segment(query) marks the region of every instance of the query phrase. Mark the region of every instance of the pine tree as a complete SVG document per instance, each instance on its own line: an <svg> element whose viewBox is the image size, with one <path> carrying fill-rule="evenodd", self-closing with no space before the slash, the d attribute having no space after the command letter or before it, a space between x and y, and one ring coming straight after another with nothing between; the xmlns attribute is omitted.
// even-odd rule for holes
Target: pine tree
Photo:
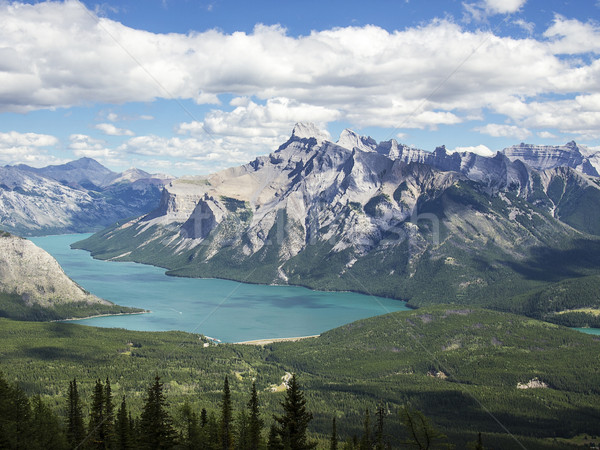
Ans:
<svg viewBox="0 0 600 450"><path fill-rule="evenodd" d="M130 417L127 410L126 400L123 395L122 401L117 413L115 425L115 448L121 450L125 450L133 448L132 433Z"/></svg>
<svg viewBox="0 0 600 450"><path fill-rule="evenodd" d="M153 384L149 387L145 404L142 413L140 423L140 434L139 438L141 448L146 449L165 449L172 448L175 444L175 439L176 435L172 425L172 420L166 409L167 404L163 391L163 385L160 381L160 377L156 376Z"/></svg>
<svg viewBox="0 0 600 450"><path fill-rule="evenodd" d="M404 426L409 437L404 441L400 443L409 448L416 448L420 450L425 450L433 448L452 448L452 446L446 442L447 438L444 434L435 429L430 423L428 419L419 411L408 406L404 406L400 411L400 419L403 426Z"/></svg>
<svg viewBox="0 0 600 450"><path fill-rule="evenodd" d="M114 405L113 403L111 385L107 376L104 389L105 393L104 406L104 424L106 436L107 447L112 447L112 442L113 444L115 438L114 433Z"/></svg>
<svg viewBox="0 0 600 450"><path fill-rule="evenodd" d="M68 404L67 429L67 439L71 447L74 448L81 444L85 438L85 430L81 404L78 392L77 383L76 379L74 379L69 383Z"/></svg>
<svg viewBox="0 0 600 450"><path fill-rule="evenodd" d="M208 421L207 412L205 408L202 408L200 416L200 425L201 427L205 427Z"/></svg>
<svg viewBox="0 0 600 450"><path fill-rule="evenodd" d="M202 445L201 429L197 414L192 409L187 400L181 408L181 413L183 418L185 429L183 442L187 448L193 449L200 448Z"/></svg>
<svg viewBox="0 0 600 450"><path fill-rule="evenodd" d="M478 439L477 444L475 448L477 450L484 450L483 442L482 439L482 435L480 431L478 434Z"/></svg>
<svg viewBox="0 0 600 450"><path fill-rule="evenodd" d="M260 416L259 402L255 384L253 381L251 396L248 405L249 412L248 425L248 450L258 450L261 443L261 435L264 422Z"/></svg>
<svg viewBox="0 0 600 450"><path fill-rule="evenodd" d="M383 402L380 402L376 413L376 425L375 446L376 450L384 450L384 428L385 410Z"/></svg>
<svg viewBox="0 0 600 450"><path fill-rule="evenodd" d="M219 438L220 448L223 450L229 450L233 448L233 423L232 412L231 397L228 379L225 375L221 407L221 415L219 425Z"/></svg>
<svg viewBox="0 0 600 450"><path fill-rule="evenodd" d="M330 439L330 450L337 450L338 448L338 439L337 430L336 419L334 416L332 423L332 433Z"/></svg>
<svg viewBox="0 0 600 450"><path fill-rule="evenodd" d="M236 450L247 450L250 448L249 443L249 428L248 415L245 409L241 409L238 414L236 422L237 428L237 433L235 441L235 446Z"/></svg>
<svg viewBox="0 0 600 450"><path fill-rule="evenodd" d="M359 449L362 450L370 450L372 445L371 442L371 431L370 414L368 409L365 410L365 415L363 427L363 435L361 439Z"/></svg>
<svg viewBox="0 0 600 450"><path fill-rule="evenodd" d="M273 416L278 425L278 433L284 448L292 450L306 450L316 448L316 443L308 441L307 433L308 425L313 417L306 407L306 401L294 374L291 378L284 401L281 404L284 410L282 417Z"/></svg>
<svg viewBox="0 0 600 450"><path fill-rule="evenodd" d="M283 450L284 447L281 441L279 433L276 425L272 424L270 428L267 444L267 450Z"/></svg>
<svg viewBox="0 0 600 450"><path fill-rule="evenodd" d="M42 401L41 396L37 395L32 400L32 426L31 433L34 442L31 448L57 450L70 448L61 426L60 420L52 410Z"/></svg>
<svg viewBox="0 0 600 450"><path fill-rule="evenodd" d="M0 372L0 448L21 448L25 449L30 448L32 444L31 437L31 408L29 400L23 391L17 386L12 386L5 380Z"/></svg>
<svg viewBox="0 0 600 450"><path fill-rule="evenodd" d="M211 412L208 417L207 424L202 428L205 445L207 450L216 450L220 449L219 434L219 424L217 420L215 415Z"/></svg>
<svg viewBox="0 0 600 450"><path fill-rule="evenodd" d="M88 427L88 437L86 441L86 446L91 449L104 449L108 448L105 412L105 391L101 381L97 380L95 385Z"/></svg>

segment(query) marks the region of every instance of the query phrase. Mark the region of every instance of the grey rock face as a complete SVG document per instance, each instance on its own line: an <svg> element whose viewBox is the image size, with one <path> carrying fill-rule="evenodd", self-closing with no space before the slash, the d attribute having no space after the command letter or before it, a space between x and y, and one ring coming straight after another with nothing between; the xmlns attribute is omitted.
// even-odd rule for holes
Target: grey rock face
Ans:
<svg viewBox="0 0 600 450"><path fill-rule="evenodd" d="M94 231L122 219L146 213L155 208L158 203L163 186L170 181L169 177L158 175L151 175L133 168L123 173L114 173L90 158L84 158L64 165L35 169L25 165L0 167L0 228L22 235Z"/></svg>
<svg viewBox="0 0 600 450"><path fill-rule="evenodd" d="M44 307L52 306L60 303L81 302L92 304L102 304L106 305L110 303L86 292L66 275L58 263L51 255L28 240L14 236L3 235L0 239L0 291L18 295L29 305L37 304Z"/></svg>

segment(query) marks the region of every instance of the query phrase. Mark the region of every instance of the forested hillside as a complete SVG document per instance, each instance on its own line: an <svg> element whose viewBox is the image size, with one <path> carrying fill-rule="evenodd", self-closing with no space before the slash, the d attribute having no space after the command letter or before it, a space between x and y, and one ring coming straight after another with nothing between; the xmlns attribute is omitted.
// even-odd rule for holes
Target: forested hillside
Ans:
<svg viewBox="0 0 600 450"><path fill-rule="evenodd" d="M0 368L9 384L16 383L29 395L39 395L64 424L69 382L76 378L84 416L90 414L96 381L109 379L116 406L124 397L133 417L141 416L154 376L160 376L174 427L183 433L185 403L200 417L202 409L219 418L223 392L223 379L228 376L232 408L237 413L247 404L254 382L263 414L265 438L273 421L272 414L281 415L286 381L295 373L303 389L307 407L313 416L308 428L309 438L327 445L334 416L341 441L364 435L365 411L369 409L371 424L375 428L377 407L384 405L387 436L400 436L404 428L399 415L405 406L421 412L460 449L481 434L488 448L519 448L507 430L528 448L564 448L561 439L596 435L600 421L600 343L597 338L554 325L514 315L478 309L440 306L390 314L353 323L308 340L259 346L227 344L212 345L201 336L178 332L154 333L92 328L71 324L0 321Z"/></svg>

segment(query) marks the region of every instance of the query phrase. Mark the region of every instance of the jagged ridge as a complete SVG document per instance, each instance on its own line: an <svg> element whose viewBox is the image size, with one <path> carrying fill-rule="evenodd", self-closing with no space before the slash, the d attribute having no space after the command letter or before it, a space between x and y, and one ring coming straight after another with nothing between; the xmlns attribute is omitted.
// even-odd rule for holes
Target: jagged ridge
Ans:
<svg viewBox="0 0 600 450"><path fill-rule="evenodd" d="M0 227L14 233L22 235L36 235L94 231L111 224L118 220L146 213L156 207L163 187L171 178L164 175L151 175L137 169L131 169L120 174L113 172L90 158L84 158L66 164L38 169L24 165L0 167Z"/></svg>
<svg viewBox="0 0 600 450"><path fill-rule="evenodd" d="M321 289L354 290L410 300L413 304L476 301L489 304L535 287L543 281L526 273L522 266L529 264L541 270L547 262L536 259L536 249L550 248L558 254L573 247L578 240L589 242L588 249L594 248L600 227L586 215L590 205L600 206L600 191L594 179L570 168L558 167L538 170L499 151L492 159L470 153L449 153L443 146L430 153L400 145L394 140L381 143L345 130L337 143L328 140L326 133L315 131L314 125L297 125L288 141L273 153L246 164L205 177L190 177L173 181L163 193L159 209L148 215L104 231L79 246L92 250L95 257L144 262L167 267L172 275L232 278L250 282L299 284Z"/></svg>

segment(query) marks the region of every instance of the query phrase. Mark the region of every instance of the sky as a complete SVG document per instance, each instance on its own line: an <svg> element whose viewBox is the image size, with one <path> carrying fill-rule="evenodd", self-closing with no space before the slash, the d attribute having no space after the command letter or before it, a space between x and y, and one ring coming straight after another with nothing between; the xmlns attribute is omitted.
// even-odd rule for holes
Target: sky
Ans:
<svg viewBox="0 0 600 450"><path fill-rule="evenodd" d="M152 173L167 173L175 176L205 174L251 161L257 156L272 152L288 139L296 122L314 122L336 141L345 127L380 141L390 139L428 151L444 144L449 151L473 151L486 156L521 142L543 145L561 145L571 141L600 150L600 0L324 0L285 1L210 0L0 1L0 165L23 163L38 167L90 156L115 171L136 167Z"/></svg>

